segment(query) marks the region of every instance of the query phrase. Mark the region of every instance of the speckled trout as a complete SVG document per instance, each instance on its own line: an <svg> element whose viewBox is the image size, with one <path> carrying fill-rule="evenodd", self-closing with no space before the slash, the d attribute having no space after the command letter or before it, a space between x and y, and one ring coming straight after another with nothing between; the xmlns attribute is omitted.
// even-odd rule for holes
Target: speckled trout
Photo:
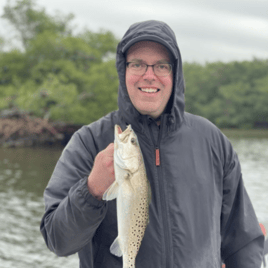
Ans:
<svg viewBox="0 0 268 268"><path fill-rule="evenodd" d="M143 158L138 141L137 137L130 124L123 133L119 125L115 125L114 156L115 181L107 190L103 196L103 200L111 200L115 198L117 199L117 210L118 232L118 236L113 243L110 248L111 253L119 257L123 256L123 268L135 268L135 260L137 255L147 226L149 222L149 205L151 198L151 190L149 182L147 178Z"/></svg>

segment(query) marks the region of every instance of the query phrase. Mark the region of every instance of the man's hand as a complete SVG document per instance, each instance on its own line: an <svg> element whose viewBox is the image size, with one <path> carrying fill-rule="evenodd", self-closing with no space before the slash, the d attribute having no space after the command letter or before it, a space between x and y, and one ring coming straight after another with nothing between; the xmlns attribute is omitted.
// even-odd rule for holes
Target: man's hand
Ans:
<svg viewBox="0 0 268 268"><path fill-rule="evenodd" d="M91 172L88 178L88 187L89 191L96 199L101 200L104 193L115 180L114 165L113 157L114 149L114 143L110 143L104 150L99 152L95 158L94 164Z"/></svg>

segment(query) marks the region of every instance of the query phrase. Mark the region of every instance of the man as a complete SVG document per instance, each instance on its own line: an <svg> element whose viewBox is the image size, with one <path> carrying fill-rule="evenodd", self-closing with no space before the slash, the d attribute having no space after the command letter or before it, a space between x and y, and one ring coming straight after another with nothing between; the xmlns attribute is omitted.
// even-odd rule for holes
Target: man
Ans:
<svg viewBox="0 0 268 268"><path fill-rule="evenodd" d="M119 44L117 51L117 68L120 82L118 100L119 110L111 113L96 122L82 128L75 133L61 155L44 194L46 210L41 223L41 231L50 250L62 257L78 252L80 260L80 267L87 268L122 267L122 259L111 254L109 249L117 234L117 225L115 201L106 202L102 200L103 193L114 182L113 155L114 125L119 124L123 130L130 124L137 135L143 153L147 174L152 190L152 197L149 213L150 220L136 259L136 267L185 268L212 268L221 267L221 262L225 262L227 268L259 268L262 260L264 238L261 231L252 206L243 184L238 158L227 138L211 123L206 119L184 112L184 83L181 57L174 33L165 23L154 21L145 21L131 26Z"/></svg>

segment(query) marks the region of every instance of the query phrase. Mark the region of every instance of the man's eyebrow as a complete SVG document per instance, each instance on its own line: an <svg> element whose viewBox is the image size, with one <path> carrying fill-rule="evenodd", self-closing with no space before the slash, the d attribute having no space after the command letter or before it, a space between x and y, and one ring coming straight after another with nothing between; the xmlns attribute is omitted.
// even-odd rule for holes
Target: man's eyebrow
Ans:
<svg viewBox="0 0 268 268"><path fill-rule="evenodd" d="M170 61L166 59L163 59L156 62L157 63L169 63Z"/></svg>
<svg viewBox="0 0 268 268"><path fill-rule="evenodd" d="M142 61L144 60L135 58L130 60L132 62L144 62Z"/></svg>

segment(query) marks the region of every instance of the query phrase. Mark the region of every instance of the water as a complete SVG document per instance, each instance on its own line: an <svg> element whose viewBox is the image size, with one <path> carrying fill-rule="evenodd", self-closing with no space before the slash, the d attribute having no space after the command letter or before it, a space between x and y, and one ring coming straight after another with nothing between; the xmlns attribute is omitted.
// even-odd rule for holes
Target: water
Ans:
<svg viewBox="0 0 268 268"><path fill-rule="evenodd" d="M61 153L62 149L44 148L40 149L26 148L20 148L16 149L0 149L0 202L1 206L0 215L0 268L37 268L80 267L76 254L67 258L60 258L48 250L46 246L39 230L40 222L44 209L42 194L55 165Z"/></svg>
<svg viewBox="0 0 268 268"><path fill-rule="evenodd" d="M78 258L76 254L66 258L57 256L48 250L46 246L39 230L40 220L44 211L44 207L42 195L45 187L62 150L61 148L54 148L27 148L5 149L0 148L0 202L1 206L0 213L0 268L37 268L72 268L79 267ZM268 231L268 139L231 139L234 147L238 154L242 167L244 182L256 212L259 222L262 222Z"/></svg>
<svg viewBox="0 0 268 268"><path fill-rule="evenodd" d="M268 139L231 139L234 148L238 154L242 169L242 172L245 186L252 202L259 222L263 223L268 233L268 164Z"/></svg>

